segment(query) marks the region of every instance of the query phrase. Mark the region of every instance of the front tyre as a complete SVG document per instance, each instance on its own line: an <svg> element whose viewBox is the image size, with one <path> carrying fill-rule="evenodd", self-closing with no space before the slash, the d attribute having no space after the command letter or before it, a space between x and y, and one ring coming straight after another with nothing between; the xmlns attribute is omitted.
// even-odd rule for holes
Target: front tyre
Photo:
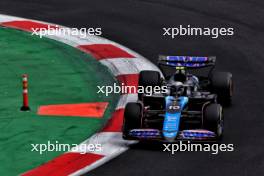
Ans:
<svg viewBox="0 0 264 176"><path fill-rule="evenodd" d="M223 135L223 124L224 126L223 111L222 106L219 104L214 103L212 104L207 105L203 113L203 122L204 128L213 132L216 134L216 138L221 139Z"/></svg>
<svg viewBox="0 0 264 176"><path fill-rule="evenodd" d="M137 129L141 127L142 113L142 105L139 103L128 103L125 108L124 116L123 127L123 137L124 139L128 139L129 137L129 131L133 129Z"/></svg>

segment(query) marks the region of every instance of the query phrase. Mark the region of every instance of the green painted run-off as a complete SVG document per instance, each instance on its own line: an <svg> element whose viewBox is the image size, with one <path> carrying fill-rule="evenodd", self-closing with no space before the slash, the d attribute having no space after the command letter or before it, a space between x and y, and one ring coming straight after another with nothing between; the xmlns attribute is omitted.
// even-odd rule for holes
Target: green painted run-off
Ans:
<svg viewBox="0 0 264 176"><path fill-rule="evenodd" d="M41 39L28 33L16 30L4 28L0 28L0 133L0 175L17 175L35 167L63 153L64 152L46 152L41 155L36 152L31 152L31 144L44 143L48 141L66 144L78 144L86 139L100 129L113 112L120 95L110 95L107 97L101 94L97 94L97 86L112 85L116 81L106 68L94 59L86 54L74 48L53 40L45 38ZM49 117L36 115L37 108L41 105L54 104L60 104L90 102L96 102L99 101L106 101L111 104L107 109L103 119L98 119L74 117ZM32 112L20 112L20 108L22 104L22 84L21 75L25 73L29 75L29 101Z"/></svg>

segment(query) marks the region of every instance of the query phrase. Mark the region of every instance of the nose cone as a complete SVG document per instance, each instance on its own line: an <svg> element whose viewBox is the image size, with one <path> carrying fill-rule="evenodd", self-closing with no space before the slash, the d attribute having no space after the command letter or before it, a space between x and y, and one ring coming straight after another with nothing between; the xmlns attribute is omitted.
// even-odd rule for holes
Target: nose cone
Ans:
<svg viewBox="0 0 264 176"><path fill-rule="evenodd" d="M175 141L176 136L177 138L178 131L163 131L163 135L166 141L171 142Z"/></svg>

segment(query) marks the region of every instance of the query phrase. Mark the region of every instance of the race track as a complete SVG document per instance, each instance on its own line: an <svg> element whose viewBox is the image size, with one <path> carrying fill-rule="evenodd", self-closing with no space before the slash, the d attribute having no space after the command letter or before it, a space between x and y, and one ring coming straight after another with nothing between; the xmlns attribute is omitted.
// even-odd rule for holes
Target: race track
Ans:
<svg viewBox="0 0 264 176"><path fill-rule="evenodd" d="M264 40L264 2L255 0L234 0L230 1L220 0L216 1L202 0L130 0L126 1L118 0L98 1L77 0L73 1L55 0L38 1L28 0L23 1L15 0L0 0L0 13L24 17L61 24L65 26L76 27L102 27L103 36L126 46L138 52L155 63L159 54L196 55L217 55L217 69L232 72L235 80L235 95L232 107L225 109L225 136L222 143L233 143L235 147L235 152L223 152L216 155L200 152L189 153L185 152L180 152L174 155L162 151L163 148L140 145L133 146L130 150L108 163L89 173L89 176L113 176L143 175L147 176L170 175L184 176L191 175L219 176L226 175L241 175L245 176L264 175L264 152L263 148L264 142L263 134L264 130L264 121L263 117L264 97L263 89L264 85L264 58L263 54ZM231 37L221 37L217 39L211 39L207 37L181 37L172 39L162 36L164 27L173 27L181 24L185 25L189 24L199 27L234 27L235 35Z"/></svg>

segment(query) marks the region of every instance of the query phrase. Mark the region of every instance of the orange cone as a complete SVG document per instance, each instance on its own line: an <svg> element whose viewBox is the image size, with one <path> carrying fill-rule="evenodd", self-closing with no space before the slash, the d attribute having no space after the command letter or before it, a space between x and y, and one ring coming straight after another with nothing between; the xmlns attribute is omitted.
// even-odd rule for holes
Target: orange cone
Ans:
<svg viewBox="0 0 264 176"><path fill-rule="evenodd" d="M20 110L23 111L30 111L28 99L28 75L24 74L22 75L23 87L23 105Z"/></svg>

